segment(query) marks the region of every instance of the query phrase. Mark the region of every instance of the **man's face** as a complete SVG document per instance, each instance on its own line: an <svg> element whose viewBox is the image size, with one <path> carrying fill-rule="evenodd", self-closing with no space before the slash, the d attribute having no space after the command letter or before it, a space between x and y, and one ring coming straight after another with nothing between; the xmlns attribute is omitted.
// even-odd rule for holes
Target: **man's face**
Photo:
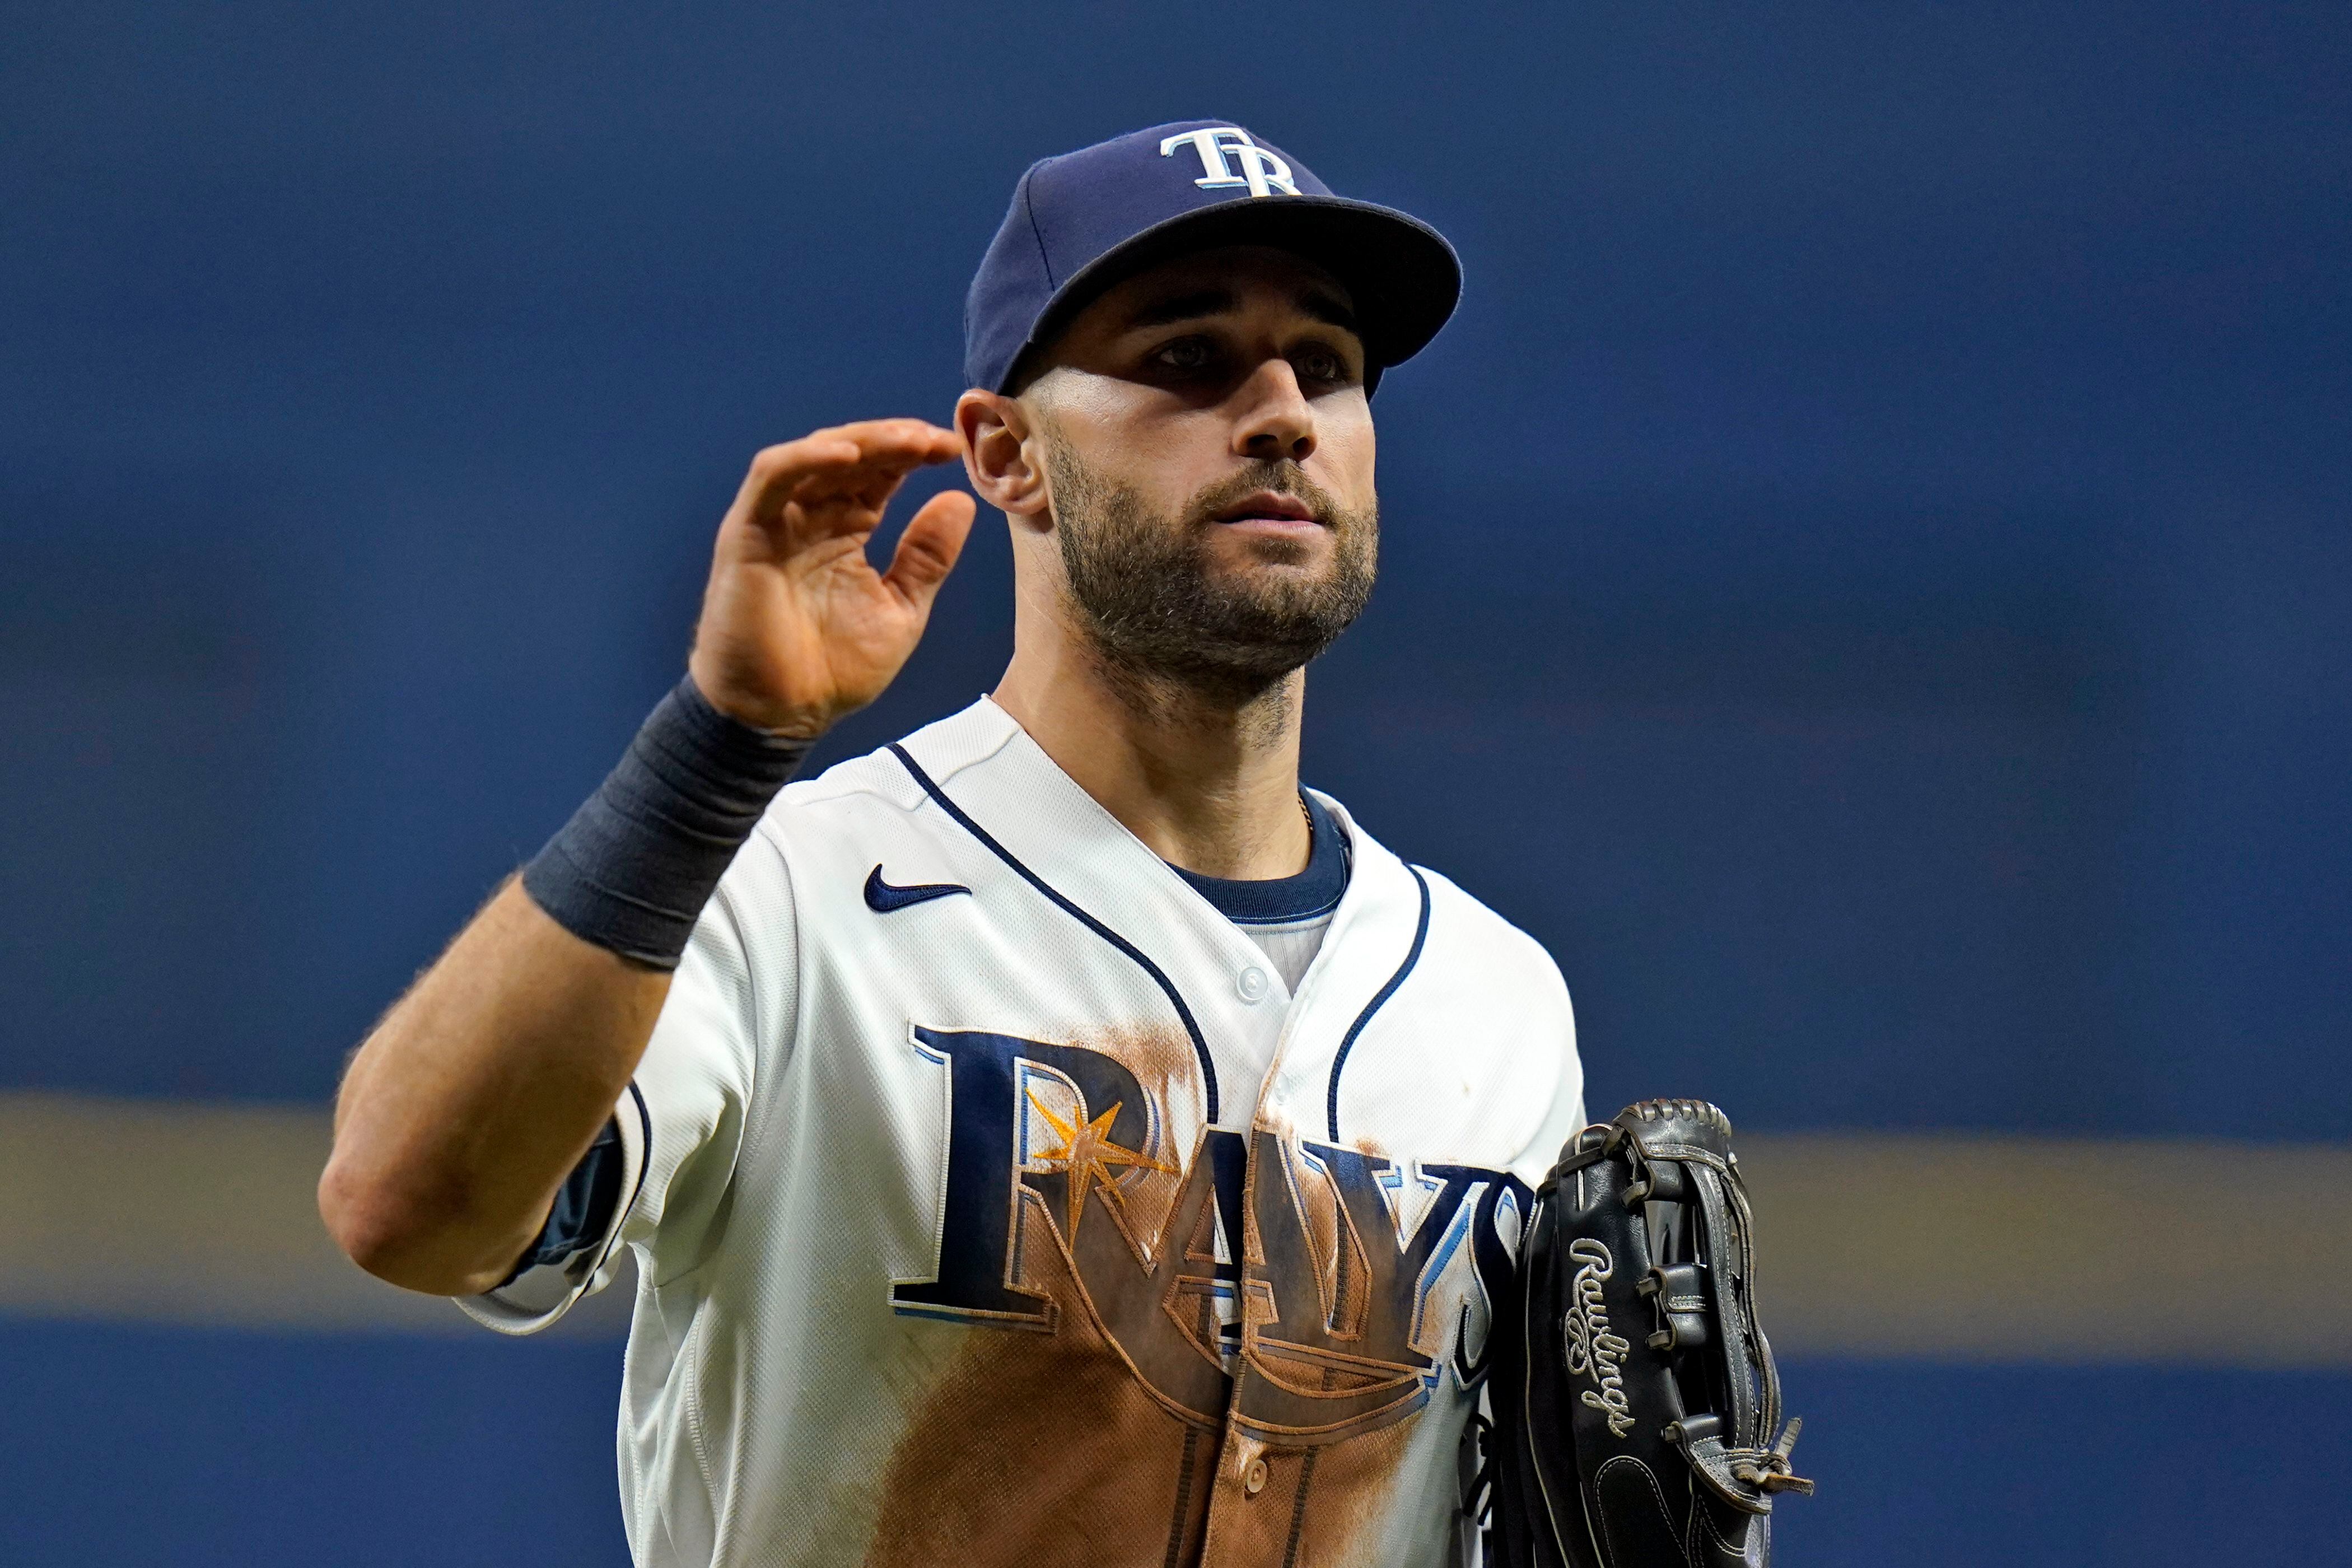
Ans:
<svg viewBox="0 0 2352 1568"><path fill-rule="evenodd" d="M1071 609L1112 663L1228 698L1252 697L1322 651L1361 611L1374 579L1378 546L1373 428L1363 383L1364 354L1346 292L1312 265L1277 250L1233 248L1181 258L1126 281L1090 304L1053 348L1049 368L1023 395L1041 439Z"/></svg>

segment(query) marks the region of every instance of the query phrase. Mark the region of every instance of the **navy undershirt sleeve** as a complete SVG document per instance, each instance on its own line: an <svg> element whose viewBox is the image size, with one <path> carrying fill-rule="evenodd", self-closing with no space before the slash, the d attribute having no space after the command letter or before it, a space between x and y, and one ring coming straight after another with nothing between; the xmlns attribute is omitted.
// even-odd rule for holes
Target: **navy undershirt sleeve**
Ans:
<svg viewBox="0 0 2352 1568"><path fill-rule="evenodd" d="M501 1285L509 1284L532 1268L566 1264L601 1241L610 1227L620 1200L625 1158L617 1121L610 1119L560 1189L540 1236Z"/></svg>

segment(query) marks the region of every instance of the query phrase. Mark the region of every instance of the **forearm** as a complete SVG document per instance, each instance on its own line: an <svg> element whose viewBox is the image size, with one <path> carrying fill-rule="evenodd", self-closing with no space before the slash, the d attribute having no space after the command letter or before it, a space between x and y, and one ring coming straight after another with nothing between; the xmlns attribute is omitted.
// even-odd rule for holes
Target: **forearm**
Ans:
<svg viewBox="0 0 2352 1568"><path fill-rule="evenodd" d="M534 904L518 881L509 881L375 1029L352 1060L337 1105L333 1154L320 1184L320 1211L340 1246L371 1273L410 1289L449 1295L495 1286L540 1229L556 1190L611 1113L644 1052L671 982L669 973L623 959L567 931Z"/></svg>

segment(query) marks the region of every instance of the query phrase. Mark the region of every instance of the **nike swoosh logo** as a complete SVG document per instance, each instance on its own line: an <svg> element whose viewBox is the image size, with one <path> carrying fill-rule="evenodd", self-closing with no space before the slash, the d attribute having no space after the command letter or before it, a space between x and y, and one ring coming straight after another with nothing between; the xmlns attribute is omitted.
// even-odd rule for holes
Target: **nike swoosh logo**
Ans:
<svg viewBox="0 0 2352 1568"><path fill-rule="evenodd" d="M933 900L958 894L971 894L971 889L960 884L948 883L895 886L884 880L881 865L877 864L864 884L864 898L869 908L877 912L887 913Z"/></svg>

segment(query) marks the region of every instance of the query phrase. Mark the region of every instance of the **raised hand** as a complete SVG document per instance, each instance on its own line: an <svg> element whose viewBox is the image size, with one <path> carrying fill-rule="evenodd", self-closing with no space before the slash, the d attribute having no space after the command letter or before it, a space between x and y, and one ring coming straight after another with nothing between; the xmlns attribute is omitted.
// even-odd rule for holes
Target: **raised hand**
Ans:
<svg viewBox="0 0 2352 1568"><path fill-rule="evenodd" d="M698 689L719 710L758 728L810 739L878 696L903 666L923 632L935 595L961 552L975 513L973 498L958 490L940 493L920 508L904 529L887 572L876 572L865 552L889 500L912 469L956 458L961 448L956 433L917 419L888 419L830 427L759 453L719 531L689 667Z"/></svg>

